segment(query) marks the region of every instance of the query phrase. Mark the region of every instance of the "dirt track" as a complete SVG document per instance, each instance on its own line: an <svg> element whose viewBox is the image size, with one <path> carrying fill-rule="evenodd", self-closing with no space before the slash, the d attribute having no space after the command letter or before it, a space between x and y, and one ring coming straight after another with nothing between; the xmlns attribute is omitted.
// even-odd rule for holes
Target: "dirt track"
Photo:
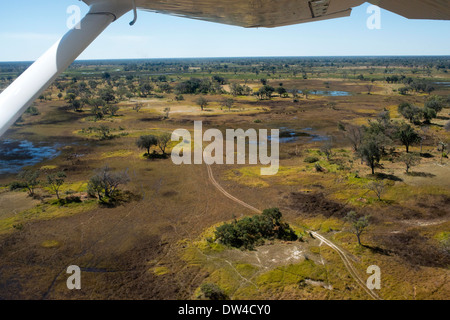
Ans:
<svg viewBox="0 0 450 320"><path fill-rule="evenodd" d="M382 300L376 293L369 289L367 287L363 279L358 275L357 271L352 264L346 254L343 250L321 235L316 232L311 231L311 234L320 240L339 254L345 266L351 275L355 280L367 293L370 297L376 300ZM210 165L206 165L208 173L208 177L212 184L223 194L230 199L248 208L257 213L261 213L262 211L242 201L225 191L215 179Z"/></svg>

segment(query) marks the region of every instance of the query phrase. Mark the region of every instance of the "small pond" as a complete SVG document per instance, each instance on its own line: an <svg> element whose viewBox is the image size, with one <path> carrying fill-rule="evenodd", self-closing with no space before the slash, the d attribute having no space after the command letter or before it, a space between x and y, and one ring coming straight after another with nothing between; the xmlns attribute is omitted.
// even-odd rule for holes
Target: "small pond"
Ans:
<svg viewBox="0 0 450 320"><path fill-rule="evenodd" d="M0 140L0 174L18 173L23 167L33 165L48 159L56 158L61 152L57 149L61 146L54 144L53 145L43 142L35 143L25 140L16 140L7 139L3 140Z"/></svg>
<svg viewBox="0 0 450 320"><path fill-rule="evenodd" d="M295 142L302 138L306 139L306 142L320 142L329 140L329 136L322 135L314 132L313 128L305 128L298 130L291 129L286 127L281 127L279 135L279 143L290 143ZM269 134L268 138L269 142L271 140L271 136ZM249 144L255 144L254 142L250 141ZM264 143L259 143L262 144Z"/></svg>
<svg viewBox="0 0 450 320"><path fill-rule="evenodd" d="M309 95L313 95L328 96L336 97L341 96L351 96L351 93L346 91L332 91L314 90L310 90ZM303 91L299 89L298 93L303 94Z"/></svg>

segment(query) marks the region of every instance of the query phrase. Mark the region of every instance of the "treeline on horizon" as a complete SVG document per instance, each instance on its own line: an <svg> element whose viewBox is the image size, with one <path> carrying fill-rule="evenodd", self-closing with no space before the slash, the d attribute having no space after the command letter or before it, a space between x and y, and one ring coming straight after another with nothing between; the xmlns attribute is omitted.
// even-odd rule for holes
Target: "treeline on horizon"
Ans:
<svg viewBox="0 0 450 320"><path fill-rule="evenodd" d="M273 67L280 66L323 67L335 67L339 68L353 66L392 67L404 67L415 68L426 67L446 70L450 68L450 56L349 56L327 57L241 57L193 58L163 58L141 59L109 59L101 60L97 59L87 60L76 60L68 69L76 69L84 67L101 66L119 66L126 67L123 71L128 71L137 69L142 70L150 70L156 67L162 67L169 68L174 66L203 67L222 65L237 66L243 67L251 65L270 65ZM29 61L23 62L0 62L0 73L21 73L33 63ZM179 71L183 71L182 67Z"/></svg>

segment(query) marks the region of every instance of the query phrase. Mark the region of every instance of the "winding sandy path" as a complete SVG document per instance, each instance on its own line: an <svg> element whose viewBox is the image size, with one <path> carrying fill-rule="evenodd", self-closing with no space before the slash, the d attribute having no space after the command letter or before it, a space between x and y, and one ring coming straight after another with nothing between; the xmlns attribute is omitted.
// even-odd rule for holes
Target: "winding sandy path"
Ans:
<svg viewBox="0 0 450 320"><path fill-rule="evenodd" d="M367 288L365 281L358 275L357 271L344 251L332 242L316 232L311 231L312 235L320 240L328 246L338 253L344 264L347 269L356 282L363 288L370 297L376 300L382 300L375 292ZM224 195L230 199L255 212L256 213L260 213L263 211L254 207L235 197L222 188L218 182L214 178L211 166L206 164L207 169L208 173L208 177L211 183Z"/></svg>

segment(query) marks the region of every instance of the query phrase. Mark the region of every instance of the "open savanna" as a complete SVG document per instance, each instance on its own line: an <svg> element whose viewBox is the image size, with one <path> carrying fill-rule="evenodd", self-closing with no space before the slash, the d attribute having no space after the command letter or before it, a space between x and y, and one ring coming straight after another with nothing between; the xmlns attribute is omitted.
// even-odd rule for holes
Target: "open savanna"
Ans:
<svg viewBox="0 0 450 320"><path fill-rule="evenodd" d="M239 72L239 64L228 63L227 71L210 72L192 67L185 72L172 73L173 85L192 77L224 76L228 81L222 87L227 92L231 83L247 84L255 93L261 86L261 78L266 78L269 86L311 91L308 97L300 93L294 101L291 95L262 100L253 95L233 97L229 92L205 94L208 103L202 111L197 103L199 94L183 94L183 100L178 101L176 93L154 92L145 97L135 96L115 102L119 109L116 114L97 119L87 108L80 112L73 110L64 99L56 97L60 90L53 86L47 92L53 100L36 101L37 115L24 115L22 120L8 131L5 138L57 144L61 154L30 167L41 171L41 184L36 190L38 197L29 197L24 189L10 191L9 185L18 179L17 173L0 175L0 299L203 299L201 284L214 283L231 299L371 299L349 272L338 253L310 233L315 230L343 249L362 279L367 279L366 268L377 264L381 270L381 289L375 291L383 299L446 299L450 296L448 239L450 234L450 161L437 150L439 140L449 143L450 135L443 127L449 119L450 108L444 108L428 127L424 143L412 145L411 151L428 155L406 175L404 164L387 157L382 158L374 176L353 150L346 135L337 125L366 125L382 111L389 110L393 121L403 120L396 107L404 101L422 106L429 95L421 93L398 94L399 85L385 82L385 67L365 65L339 68L321 66L306 70L308 77L288 72L256 74L247 70ZM169 158L148 159L135 143L140 136L170 133L179 128L193 131L194 121L202 120L204 129L278 129L301 133L292 141L280 144L280 168L275 176L260 176L260 165L211 165L214 178L229 194L260 210L276 207L303 241L269 241L252 251L229 248L213 240L216 226L256 213L224 195L211 181L205 164L176 166ZM126 170L131 181L119 188L129 193L129 198L115 206L103 205L87 195L87 184L94 171L106 164L115 170ZM45 174L62 171L67 175L60 193L81 196L81 203L59 204L45 182ZM62 82L83 81L83 73L110 72L113 77L128 74L121 65L115 74L115 66L79 67L68 70ZM362 236L363 246L358 245L350 224L343 219L350 210L371 216L371 224ZM443 72L399 66L395 69L406 76L425 77L430 81L450 81ZM82 269L82 289L71 291L66 288L67 268L76 264ZM385 191L380 200L367 186L376 180L385 182ZM330 139L334 144L329 160L320 149ZM349 93L342 96L316 95L315 91L336 91ZM103 140L95 128L107 126L111 137ZM393 155L405 153L404 145L393 143ZM450 87L438 87L433 94L448 96ZM232 109L223 106L226 98L234 99ZM309 157L317 157L315 164L304 161ZM355 78L363 72L366 80ZM420 132L424 125L413 125ZM262 67L254 61L252 68Z"/></svg>

